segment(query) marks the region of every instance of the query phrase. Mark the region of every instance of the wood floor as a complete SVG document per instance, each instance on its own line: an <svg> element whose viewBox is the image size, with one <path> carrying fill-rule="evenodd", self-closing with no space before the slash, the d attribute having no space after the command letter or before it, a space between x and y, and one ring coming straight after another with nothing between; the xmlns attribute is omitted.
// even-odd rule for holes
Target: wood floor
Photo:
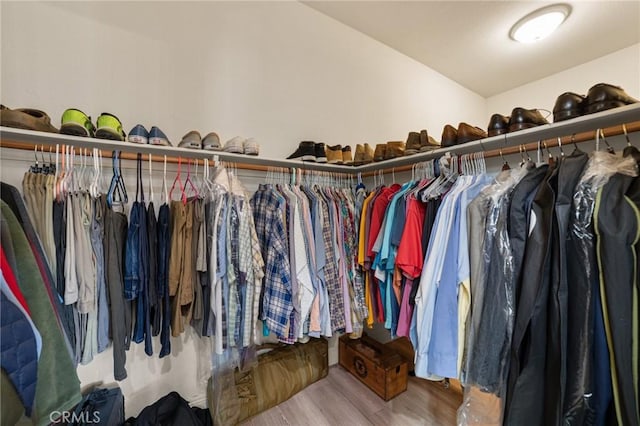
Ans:
<svg viewBox="0 0 640 426"><path fill-rule="evenodd" d="M330 368L328 376L306 388L283 403L246 421L243 425L250 426L310 425L315 426L329 425L334 426L377 425L381 426L396 425L400 426L421 425L456 425L456 412L462 401L460 389L453 386L447 389L440 383L409 377L408 390L387 403L379 397L343 368L337 365Z"/></svg>

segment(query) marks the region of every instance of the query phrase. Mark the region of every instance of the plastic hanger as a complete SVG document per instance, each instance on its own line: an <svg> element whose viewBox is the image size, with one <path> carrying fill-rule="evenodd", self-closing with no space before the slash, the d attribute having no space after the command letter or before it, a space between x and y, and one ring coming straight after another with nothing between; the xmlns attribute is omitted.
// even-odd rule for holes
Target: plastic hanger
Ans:
<svg viewBox="0 0 640 426"><path fill-rule="evenodd" d="M176 183L177 183L181 192L181 197L180 199L185 205L187 201L186 196L184 191L184 187L181 178L181 166L182 162L181 157L178 157L178 166L176 176L174 180L171 188L169 192L169 198L173 200L173 190L175 189Z"/></svg>
<svg viewBox="0 0 640 426"><path fill-rule="evenodd" d="M143 169L142 154L138 153L136 157L136 192L135 201L140 202L144 205L145 201L143 179L142 180ZM140 198L138 197L140 192Z"/></svg>
<svg viewBox="0 0 640 426"><path fill-rule="evenodd" d="M163 179L162 192L164 195L164 204L168 204L170 199L168 191L167 178L166 173L167 175L167 157L168 156L164 155L163 174Z"/></svg>
<svg viewBox="0 0 640 426"><path fill-rule="evenodd" d="M154 199L153 180L152 158L152 157L151 153L148 154L149 174L149 189L150 203L153 203Z"/></svg>

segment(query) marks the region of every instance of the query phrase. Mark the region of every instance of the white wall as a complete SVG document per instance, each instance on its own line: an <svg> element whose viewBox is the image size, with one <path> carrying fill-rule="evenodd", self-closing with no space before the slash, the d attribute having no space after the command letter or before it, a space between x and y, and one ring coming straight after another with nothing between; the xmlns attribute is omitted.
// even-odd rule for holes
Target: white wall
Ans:
<svg viewBox="0 0 640 426"><path fill-rule="evenodd" d="M466 121L482 126L485 121L485 100L427 67L298 2L141 2L3 3L2 32L2 102L9 107L32 106L47 110L57 124L64 109L77 106L95 119L103 110L116 114L124 122L126 132L136 124L159 125L175 143L190 129L205 133L215 129L225 141L236 135L255 136L262 144L262 155L280 159L292 152L300 140L314 140L334 144L376 143L406 139L408 131L426 128L438 139L445 124Z"/></svg>
<svg viewBox="0 0 640 426"><path fill-rule="evenodd" d="M620 86L631 96L640 100L640 43L605 56L533 82L524 85L512 90L487 98L487 120L494 113L509 115L514 107L537 108L552 111L557 97L564 92L570 91L580 94L586 95L589 88L598 83L603 82ZM547 121L554 121L551 114Z"/></svg>
<svg viewBox="0 0 640 426"><path fill-rule="evenodd" d="M75 2L71 3L1 2L1 102L10 107L32 107L47 110L56 126L64 109L76 106L95 118L104 110L116 114L124 122L126 132L137 123L160 126L175 143L187 130L198 129L203 133L216 130L224 141L236 135L255 136L262 142L262 156L281 158L293 151L300 140L309 139L335 144L375 143L406 138L407 131L425 128L438 139L445 123L464 121L481 125L485 120L485 100L430 69L353 30L297 2L206 2L176 3L154 2L125 3ZM133 344L127 359L128 378L120 383L125 395L127 416L136 415L142 408L172 390L200 406L204 403L204 385L198 381L197 339L190 332L173 342L173 355L161 360L144 356L143 347ZM2 149L0 178L19 187L32 154ZM112 351L108 349L90 364L78 368L83 387L99 381L113 382ZM329 362L336 363L335 340ZM249 186L255 185L256 177L248 174ZM129 163L125 180L133 174Z"/></svg>

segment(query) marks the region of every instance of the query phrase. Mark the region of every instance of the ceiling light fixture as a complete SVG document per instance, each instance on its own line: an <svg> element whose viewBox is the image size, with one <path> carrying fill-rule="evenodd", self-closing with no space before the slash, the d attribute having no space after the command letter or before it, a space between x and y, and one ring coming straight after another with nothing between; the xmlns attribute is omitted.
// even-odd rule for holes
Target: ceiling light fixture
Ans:
<svg viewBox="0 0 640 426"><path fill-rule="evenodd" d="M571 12L571 7L566 4L557 4L539 9L527 15L518 21L511 29L509 35L514 40L523 43L533 43L542 39L548 36L560 26L564 22Z"/></svg>

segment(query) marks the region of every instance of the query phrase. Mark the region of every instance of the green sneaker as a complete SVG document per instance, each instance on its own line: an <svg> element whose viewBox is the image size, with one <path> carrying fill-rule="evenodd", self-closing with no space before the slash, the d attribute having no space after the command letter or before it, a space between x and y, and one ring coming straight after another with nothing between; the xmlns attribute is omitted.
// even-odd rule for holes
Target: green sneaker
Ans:
<svg viewBox="0 0 640 426"><path fill-rule="evenodd" d="M95 135L96 138L107 139L111 140L124 141L126 136L121 122L115 115L108 113L102 113L97 120L97 129Z"/></svg>
<svg viewBox="0 0 640 426"><path fill-rule="evenodd" d="M62 115L60 133L76 136L89 137L94 137L95 127L91 122L91 118L81 111L77 109L67 109Z"/></svg>

